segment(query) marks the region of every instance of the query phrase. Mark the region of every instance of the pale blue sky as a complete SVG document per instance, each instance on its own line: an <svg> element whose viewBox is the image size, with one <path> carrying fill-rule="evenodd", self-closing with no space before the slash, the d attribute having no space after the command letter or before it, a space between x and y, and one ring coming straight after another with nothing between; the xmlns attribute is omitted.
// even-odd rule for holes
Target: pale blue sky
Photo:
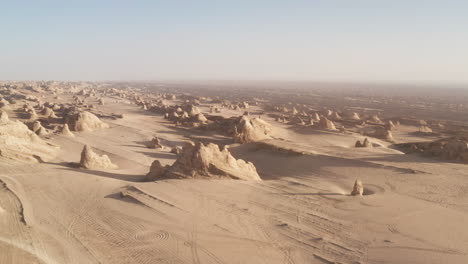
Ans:
<svg viewBox="0 0 468 264"><path fill-rule="evenodd" d="M174 0L160 1L127 0L27 1L0 1L0 79L123 80L198 79L376 81L411 82L415 81L468 83L468 1L442 0L281 0L211 0L189 1Z"/></svg>

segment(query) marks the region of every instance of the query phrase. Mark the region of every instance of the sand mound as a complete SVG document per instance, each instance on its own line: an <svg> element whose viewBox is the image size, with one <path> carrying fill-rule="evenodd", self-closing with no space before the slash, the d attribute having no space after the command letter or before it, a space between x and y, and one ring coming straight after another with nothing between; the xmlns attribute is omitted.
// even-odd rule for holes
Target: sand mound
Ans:
<svg viewBox="0 0 468 264"><path fill-rule="evenodd" d="M109 128L109 125L101 121L100 119L90 112L83 111L81 112L69 113L66 118L66 122L73 131L93 131L97 129Z"/></svg>
<svg viewBox="0 0 468 264"><path fill-rule="evenodd" d="M15 160L30 161L37 162L38 159L43 160L49 159L55 155L56 148L49 145L41 139L24 124L19 121L10 121L6 113L0 110L0 156L6 158Z"/></svg>
<svg viewBox="0 0 468 264"><path fill-rule="evenodd" d="M106 155L99 156L99 155L95 153L89 145L85 145L81 153L80 167L88 169L117 169L118 167L110 161L109 157Z"/></svg>
<svg viewBox="0 0 468 264"><path fill-rule="evenodd" d="M254 165L250 162L246 162L240 159L236 160L225 147L222 151L216 144L209 143L206 147L203 143L198 142L197 144L188 143L184 146L183 150L179 157L173 165L164 167L157 161L153 162L150 171L147 176L148 180L162 179L167 178L222 178L248 180L261 180Z"/></svg>
<svg viewBox="0 0 468 264"><path fill-rule="evenodd" d="M236 142L241 143L245 143L258 141L271 138L270 135L272 128L270 124L259 118L255 118L251 119L247 116L242 116L238 122L235 126L234 138Z"/></svg>

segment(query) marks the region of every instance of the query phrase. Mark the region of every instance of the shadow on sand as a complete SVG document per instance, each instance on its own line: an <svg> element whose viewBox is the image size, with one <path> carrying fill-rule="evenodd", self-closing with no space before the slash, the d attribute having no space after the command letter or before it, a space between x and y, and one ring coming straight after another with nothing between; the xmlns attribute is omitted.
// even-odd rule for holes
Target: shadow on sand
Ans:
<svg viewBox="0 0 468 264"><path fill-rule="evenodd" d="M43 162L46 164L61 166L61 168L57 168L57 169L76 172L77 173L85 174L89 174L101 177L109 178L130 182L144 182L145 176L146 175L136 174L120 174L108 171L103 171L95 170L80 168L78 163L70 162L58 162L60 163Z"/></svg>

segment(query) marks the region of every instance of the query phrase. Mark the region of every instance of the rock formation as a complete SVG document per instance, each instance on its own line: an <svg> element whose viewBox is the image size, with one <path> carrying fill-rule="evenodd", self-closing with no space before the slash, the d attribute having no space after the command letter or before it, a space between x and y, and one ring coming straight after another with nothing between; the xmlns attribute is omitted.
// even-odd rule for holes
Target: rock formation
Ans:
<svg viewBox="0 0 468 264"><path fill-rule="evenodd" d="M209 143L207 146L199 142L195 144L189 142L184 146L183 151L173 165L164 167L157 161L153 162L150 171L147 176L148 180L164 179L169 178L210 178L229 179L252 180L256 181L261 180L254 165L250 162L246 162L240 159L237 160L232 156L227 148L220 150L216 144Z"/></svg>
<svg viewBox="0 0 468 264"><path fill-rule="evenodd" d="M77 112L68 114L66 118L66 122L73 131L93 131L97 129L102 129L110 127L93 114L89 112L83 111L79 112Z"/></svg>
<svg viewBox="0 0 468 264"><path fill-rule="evenodd" d="M385 127L381 126L377 126L376 128L375 126L371 132L366 132L365 134L369 136L378 138L389 141L393 141L393 136L391 131Z"/></svg>
<svg viewBox="0 0 468 264"><path fill-rule="evenodd" d="M40 121L34 121L32 125L32 131L38 135L40 136L44 136L48 134L47 130L43 127Z"/></svg>
<svg viewBox="0 0 468 264"><path fill-rule="evenodd" d="M395 127L394 123L390 120L389 119L386 125L386 127L388 130L392 130L396 128Z"/></svg>
<svg viewBox="0 0 468 264"><path fill-rule="evenodd" d="M318 124L321 129L336 130L336 128L333 122L326 118L327 117L323 117L319 120Z"/></svg>
<svg viewBox="0 0 468 264"><path fill-rule="evenodd" d="M349 114L349 119L354 120L359 120L361 119L358 113L354 112L353 112Z"/></svg>
<svg viewBox="0 0 468 264"><path fill-rule="evenodd" d="M201 113L197 114L194 117L194 121L197 122L201 123L205 123L209 120Z"/></svg>
<svg viewBox="0 0 468 264"><path fill-rule="evenodd" d="M0 111L0 157L16 160L25 161L36 162L39 160L45 160L55 156L57 148L50 144L48 144L41 139L24 124L19 121L11 121L5 112Z"/></svg>
<svg viewBox="0 0 468 264"><path fill-rule="evenodd" d="M149 148L158 149L163 148L163 146L160 141L159 137L155 136L155 138L154 136L150 142L149 147Z"/></svg>
<svg viewBox="0 0 468 264"><path fill-rule="evenodd" d="M150 171L146 176L146 180L149 181L155 181L162 178L163 175L169 170L170 166L167 165L163 167L161 164L159 160L154 160L152 164L151 163Z"/></svg>
<svg viewBox="0 0 468 264"><path fill-rule="evenodd" d="M71 137L74 137L74 135L69 129L68 124L64 124L64 125L61 130L60 133L60 135Z"/></svg>
<svg viewBox="0 0 468 264"><path fill-rule="evenodd" d="M331 119L336 120L342 120L342 118L339 114L338 112L333 112L331 116Z"/></svg>
<svg viewBox="0 0 468 264"><path fill-rule="evenodd" d="M412 153L414 152L421 153L427 156L448 160L460 161L468 164L468 133L465 132L453 137L448 138L435 141L431 142L411 143L400 144L399 146L403 148L406 153Z"/></svg>
<svg viewBox="0 0 468 264"><path fill-rule="evenodd" d="M364 188L361 181L358 179L357 178L354 184L353 189L351 193L351 195L356 196L360 195L359 196L363 195L364 189Z"/></svg>
<svg viewBox="0 0 468 264"><path fill-rule="evenodd" d="M182 152L183 148L180 146L176 146L171 149L171 153L178 155L180 155Z"/></svg>
<svg viewBox="0 0 468 264"><path fill-rule="evenodd" d="M197 107L193 105L189 105L186 112L187 112L189 117L193 117L201 113L201 112L198 107Z"/></svg>
<svg viewBox="0 0 468 264"><path fill-rule="evenodd" d="M80 167L88 169L118 169L117 165L113 164L107 155L104 155L100 156L94 152L90 146L89 145L85 145L81 153Z"/></svg>
<svg viewBox="0 0 468 264"><path fill-rule="evenodd" d="M355 146L356 147L364 147L368 148L373 147L372 143L367 139L369 138L365 138L362 143L358 140L356 141Z"/></svg>
<svg viewBox="0 0 468 264"><path fill-rule="evenodd" d="M319 114L315 112L312 116L313 120L316 121L320 121L321 118L320 118Z"/></svg>
<svg viewBox="0 0 468 264"><path fill-rule="evenodd" d="M0 125L4 125L8 123L9 121L9 120L8 116L6 112L0 110Z"/></svg>
<svg viewBox="0 0 468 264"><path fill-rule="evenodd" d="M419 127L419 132L424 133L431 133L433 132L431 128L425 125L423 125Z"/></svg>
<svg viewBox="0 0 468 264"><path fill-rule="evenodd" d="M368 120L374 123L383 124L383 121L377 116L379 115L372 115L370 119Z"/></svg>
<svg viewBox="0 0 468 264"><path fill-rule="evenodd" d="M270 138L270 134L272 130L272 126L260 118L254 118L252 119L247 116L242 116L239 120L235 126L234 137L235 141L239 143L245 143L258 141Z"/></svg>

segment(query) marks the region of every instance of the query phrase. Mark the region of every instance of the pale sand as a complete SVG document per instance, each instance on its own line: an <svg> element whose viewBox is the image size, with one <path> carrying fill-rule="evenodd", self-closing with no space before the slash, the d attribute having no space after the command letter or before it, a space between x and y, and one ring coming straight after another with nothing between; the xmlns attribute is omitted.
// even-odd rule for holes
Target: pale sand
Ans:
<svg viewBox="0 0 468 264"><path fill-rule="evenodd" d="M369 139L383 146L371 148L354 148L354 143L365 138L354 132L344 133L306 128L293 129L264 115L264 119L276 127L267 143L232 144L233 140L221 135L214 137L207 131L206 136L193 134L190 129L178 129L161 115L143 110L140 106L115 102L118 98L105 98L105 105L98 105L98 99L92 99L97 111L125 114L123 119L102 119L110 128L88 132L73 132L75 137L53 135L46 141L62 146L55 159L42 163L20 163L0 158L0 263L226 263L468 263L468 172L465 164L451 163L410 155L388 148L389 143L375 138ZM164 165L171 165L177 157L169 149L193 138L212 139L214 143L228 142L233 156L254 163L263 181L209 180L164 180L153 182L142 182L152 162L157 158ZM115 170L88 170L74 167L69 163L78 163L84 143L101 154L105 154L119 167ZM403 126L392 134L400 142L417 137L404 132L415 129ZM349 196L356 178L362 180L365 189L363 197ZM156 134L168 149L148 149L145 144ZM244 111L224 110L221 115L239 116ZM72 101L71 95L62 94L58 102ZM209 106L200 106L201 111L209 114ZM14 111L9 111L10 119L15 119Z"/></svg>

